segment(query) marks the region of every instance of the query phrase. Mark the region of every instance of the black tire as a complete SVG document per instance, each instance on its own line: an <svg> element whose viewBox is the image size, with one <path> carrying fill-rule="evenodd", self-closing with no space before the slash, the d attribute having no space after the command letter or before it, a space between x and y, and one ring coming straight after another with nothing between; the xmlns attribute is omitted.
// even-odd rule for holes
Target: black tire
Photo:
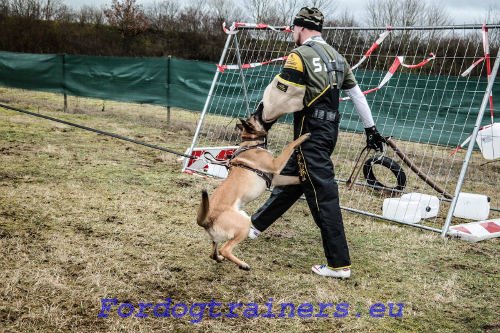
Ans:
<svg viewBox="0 0 500 333"><path fill-rule="evenodd" d="M363 173L366 180L369 185L373 187L377 190L392 190L403 191L406 186L407 178L406 180L406 175L400 165L392 159L385 156L380 157L373 157L367 160L364 164L363 169ZM384 167L389 169L393 173L396 178L397 186L393 187L389 187L383 184L377 180L372 169L373 165L380 165Z"/></svg>

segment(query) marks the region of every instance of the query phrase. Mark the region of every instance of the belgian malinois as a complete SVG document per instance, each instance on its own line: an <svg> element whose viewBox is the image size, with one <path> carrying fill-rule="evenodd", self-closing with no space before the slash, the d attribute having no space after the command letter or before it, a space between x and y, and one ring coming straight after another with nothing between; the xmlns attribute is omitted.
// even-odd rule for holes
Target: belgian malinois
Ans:
<svg viewBox="0 0 500 333"><path fill-rule="evenodd" d="M267 132L257 115L252 115L246 120L240 119L240 124L235 125L241 132L242 142L239 149L233 154L228 163L229 171L228 177L216 188L210 198L205 190L202 191L202 198L197 217L197 223L207 231L212 240L212 252L210 257L220 263L225 258L235 263L240 269L249 270L250 266L236 257L232 252L233 248L247 237L251 222L250 217L242 210L245 205L258 197L271 185L280 186L300 183L299 177L279 175L293 153L295 148L310 137L309 133L303 135L286 146L278 157L274 158L271 152L265 148L267 141ZM218 248L219 243L227 241L220 249L220 255Z"/></svg>

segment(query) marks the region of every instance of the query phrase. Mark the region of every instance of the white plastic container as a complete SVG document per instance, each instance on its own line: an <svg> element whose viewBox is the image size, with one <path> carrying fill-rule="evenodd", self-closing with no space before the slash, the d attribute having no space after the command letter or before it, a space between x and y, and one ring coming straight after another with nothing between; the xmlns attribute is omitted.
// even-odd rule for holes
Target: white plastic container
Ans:
<svg viewBox="0 0 500 333"><path fill-rule="evenodd" d="M225 166L213 164L208 164L208 167L206 171L207 174L210 175L221 178L226 178L228 174L227 169Z"/></svg>
<svg viewBox="0 0 500 333"><path fill-rule="evenodd" d="M406 223L410 223L412 224L419 223L421 219L421 210L417 201L401 200L401 198L386 198L383 203L383 216L386 218Z"/></svg>
<svg viewBox="0 0 500 333"><path fill-rule="evenodd" d="M500 123L494 123L494 124L486 128L480 130L476 139L476 141L485 159L492 160L500 158Z"/></svg>
<svg viewBox="0 0 500 333"><path fill-rule="evenodd" d="M458 197L457 203L454 211L453 216L466 219L479 220L484 220L488 219L490 208L489 198L485 195L461 192Z"/></svg>
<svg viewBox="0 0 500 333"><path fill-rule="evenodd" d="M436 196L421 193L413 192L402 195L401 200L418 202L420 211L421 213L421 217L424 219L436 217L438 215L439 211L440 202L438 197Z"/></svg>

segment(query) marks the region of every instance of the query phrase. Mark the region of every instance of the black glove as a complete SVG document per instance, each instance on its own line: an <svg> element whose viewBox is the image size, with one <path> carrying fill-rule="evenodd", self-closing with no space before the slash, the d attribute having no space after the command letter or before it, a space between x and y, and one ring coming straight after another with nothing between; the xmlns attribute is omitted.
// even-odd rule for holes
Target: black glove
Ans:
<svg viewBox="0 0 500 333"><path fill-rule="evenodd" d="M255 111L250 115L255 116L256 116L261 124L262 124L266 131L269 131L272 126L277 120L277 119L274 120L270 122L267 122L263 120L262 116L264 105L262 101L260 101Z"/></svg>
<svg viewBox="0 0 500 333"><path fill-rule="evenodd" d="M386 139L378 132L375 126L371 126L373 127L365 128L365 133L367 137L366 141L367 145L367 147L373 149L378 152L383 152L384 150L384 145L382 144L386 143Z"/></svg>

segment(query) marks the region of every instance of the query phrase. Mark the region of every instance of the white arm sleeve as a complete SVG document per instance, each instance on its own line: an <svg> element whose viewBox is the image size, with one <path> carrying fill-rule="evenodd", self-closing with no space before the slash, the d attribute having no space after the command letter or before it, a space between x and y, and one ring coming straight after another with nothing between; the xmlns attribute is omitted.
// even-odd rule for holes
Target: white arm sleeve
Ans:
<svg viewBox="0 0 500 333"><path fill-rule="evenodd" d="M350 97L354 104L357 112L365 128L371 127L375 125L372 115L371 110L368 104L365 96L358 85L350 89L344 90L349 97Z"/></svg>

